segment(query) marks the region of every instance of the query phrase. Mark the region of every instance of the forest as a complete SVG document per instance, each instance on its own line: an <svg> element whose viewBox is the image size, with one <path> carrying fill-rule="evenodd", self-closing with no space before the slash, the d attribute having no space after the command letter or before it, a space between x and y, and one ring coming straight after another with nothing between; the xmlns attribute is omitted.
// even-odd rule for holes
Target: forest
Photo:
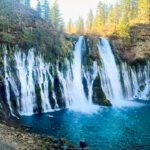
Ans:
<svg viewBox="0 0 150 150"><path fill-rule="evenodd" d="M89 34L98 35L109 36L113 34L114 34L120 37L129 37L129 31L130 27L135 25L138 24L146 24L150 22L150 7L149 0L121 0L116 3L117 4L111 5L107 5L102 1L101 1L97 4L97 8L95 12L94 12L90 9L86 19L79 16L78 20L72 20L70 15L70 18L67 23L65 23L61 14L57 1L51 3L51 1L45 0L43 1L37 0L37 4L35 9L39 15L51 25L55 30L65 32L71 34ZM28 7L32 7L31 4L30 0L17 0L21 3L27 6ZM2 8L1 11L3 11ZM6 20L10 18L5 19ZM3 23L5 23L4 20Z"/></svg>

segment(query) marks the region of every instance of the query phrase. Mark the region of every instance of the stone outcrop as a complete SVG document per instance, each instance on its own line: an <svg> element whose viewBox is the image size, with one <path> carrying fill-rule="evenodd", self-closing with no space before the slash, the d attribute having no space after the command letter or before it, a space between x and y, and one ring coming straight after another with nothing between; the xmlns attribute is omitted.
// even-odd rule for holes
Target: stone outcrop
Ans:
<svg viewBox="0 0 150 150"><path fill-rule="evenodd" d="M96 105L97 104L105 106L111 106L111 105L110 101L106 98L105 94L102 89L100 80L100 76L98 75L95 80L93 84L93 101Z"/></svg>
<svg viewBox="0 0 150 150"><path fill-rule="evenodd" d="M127 39L120 38L116 36L111 36L110 38L110 42L111 40L112 44L118 53L120 57L124 60L125 60L130 63L133 63L138 61L142 61L150 58L150 24L138 24L136 25L131 27L130 30L130 37L131 38Z"/></svg>

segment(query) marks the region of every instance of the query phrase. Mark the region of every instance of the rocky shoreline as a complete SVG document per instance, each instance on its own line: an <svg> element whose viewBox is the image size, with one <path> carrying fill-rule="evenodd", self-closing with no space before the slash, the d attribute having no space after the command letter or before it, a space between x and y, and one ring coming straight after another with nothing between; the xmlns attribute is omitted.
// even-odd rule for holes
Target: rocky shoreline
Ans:
<svg viewBox="0 0 150 150"><path fill-rule="evenodd" d="M77 150L76 146L73 145L68 142L64 139L56 139L52 137L48 136L49 137L44 137L44 136L32 133L30 133L25 130L18 128L10 127L4 124L0 124L0 149L3 150Z"/></svg>

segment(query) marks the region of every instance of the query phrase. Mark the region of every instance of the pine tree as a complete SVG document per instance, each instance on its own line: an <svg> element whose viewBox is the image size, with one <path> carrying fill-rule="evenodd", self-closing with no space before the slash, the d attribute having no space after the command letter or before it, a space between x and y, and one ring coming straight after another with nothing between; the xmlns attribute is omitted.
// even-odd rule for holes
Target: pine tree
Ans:
<svg viewBox="0 0 150 150"><path fill-rule="evenodd" d="M25 0L25 3L24 4L28 7L30 7L30 0Z"/></svg>
<svg viewBox="0 0 150 150"><path fill-rule="evenodd" d="M91 33L92 32L93 22L94 18L92 10L90 8L86 22L86 31L87 33Z"/></svg>
<svg viewBox="0 0 150 150"><path fill-rule="evenodd" d="M76 32L79 34L84 34L84 21L82 17L79 17L76 24Z"/></svg>
<svg viewBox="0 0 150 150"><path fill-rule="evenodd" d="M41 16L42 11L41 6L40 0L38 0L37 3L37 8L36 9L38 14Z"/></svg>
<svg viewBox="0 0 150 150"><path fill-rule="evenodd" d="M44 16L43 16L45 20L50 21L50 9L49 5L48 0L45 0L44 3L43 7L44 13L43 11Z"/></svg>
<svg viewBox="0 0 150 150"><path fill-rule="evenodd" d="M62 18L61 15L58 4L57 5L57 1L55 1L51 9L51 22L53 26L56 30L62 30L63 27L64 29L64 23Z"/></svg>
<svg viewBox="0 0 150 150"><path fill-rule="evenodd" d="M106 8L107 8L105 4L101 2L99 2L97 9L96 17L95 17L93 26L93 30L94 32L99 34L103 32L104 32L105 28L106 16L107 16L106 13L107 15Z"/></svg>
<svg viewBox="0 0 150 150"><path fill-rule="evenodd" d="M130 27L128 14L124 14L121 18L118 25L117 30L117 32L120 37L127 38L129 37L129 27Z"/></svg>
<svg viewBox="0 0 150 150"><path fill-rule="evenodd" d="M119 23L120 13L120 8L119 4L116 4L114 7L110 8L107 21L107 34L111 34L115 33L117 28L117 24Z"/></svg>
<svg viewBox="0 0 150 150"><path fill-rule="evenodd" d="M132 12L131 10L131 16L130 17L132 20L137 18L138 12L138 0L131 0L131 8Z"/></svg>
<svg viewBox="0 0 150 150"><path fill-rule="evenodd" d="M66 31L71 34L74 33L74 27L71 17L68 22Z"/></svg>
<svg viewBox="0 0 150 150"><path fill-rule="evenodd" d="M150 21L150 1L148 0L138 0L138 21L142 23L146 23Z"/></svg>

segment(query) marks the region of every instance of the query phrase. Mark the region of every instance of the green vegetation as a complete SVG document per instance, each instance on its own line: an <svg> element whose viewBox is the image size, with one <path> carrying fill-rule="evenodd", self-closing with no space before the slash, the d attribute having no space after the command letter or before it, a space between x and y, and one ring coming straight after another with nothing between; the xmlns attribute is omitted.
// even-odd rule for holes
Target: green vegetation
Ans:
<svg viewBox="0 0 150 150"><path fill-rule="evenodd" d="M101 65L101 61L98 48L97 45L99 41L99 38L94 36L86 36L85 38L85 42L87 51L85 56L83 60L83 63L86 68L89 69L90 66L93 65L93 61L96 61L98 65Z"/></svg>
<svg viewBox="0 0 150 150"><path fill-rule="evenodd" d="M9 43L14 42L12 41L16 38L14 36L9 33L5 32L0 32L1 42L4 42Z"/></svg>
<svg viewBox="0 0 150 150"><path fill-rule="evenodd" d="M86 30L86 31L88 34L92 33L92 29L94 18L94 16L92 10L90 8L86 22L86 27L87 25Z"/></svg>
<svg viewBox="0 0 150 150"><path fill-rule="evenodd" d="M20 3L19 3L15 0L3 0L1 1L0 2L0 40L1 44L5 44L6 43L13 46L18 45L20 49L28 49L34 46L37 50L37 52L41 53L46 61L49 60L54 64L57 59L59 60L63 60L65 56L66 58L67 56L70 60L72 57L72 51L73 45L62 31L63 27L63 25L58 6L56 2L54 4L51 11L51 16L48 15L49 10L47 1L45 1L44 6L45 10L44 12L45 20L44 20L39 16L37 12L30 8L29 7L27 0L26 3L26 7ZM37 6L39 11L41 10L41 14L43 11L40 6ZM50 16L51 21L47 21Z"/></svg>

